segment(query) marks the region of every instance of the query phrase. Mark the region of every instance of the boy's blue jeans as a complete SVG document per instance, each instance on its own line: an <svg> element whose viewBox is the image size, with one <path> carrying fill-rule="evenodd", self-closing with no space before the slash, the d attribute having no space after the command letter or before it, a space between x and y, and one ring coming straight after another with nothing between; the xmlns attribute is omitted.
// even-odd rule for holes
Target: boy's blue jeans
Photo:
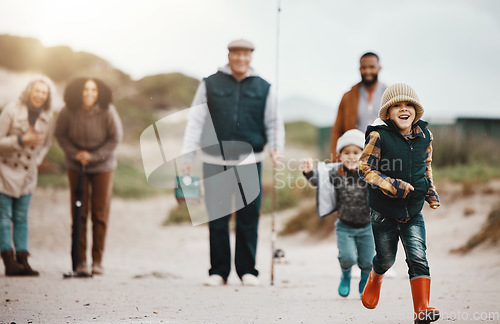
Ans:
<svg viewBox="0 0 500 324"><path fill-rule="evenodd" d="M338 219L335 224L335 230L337 238L337 243L339 251L338 257L342 270L348 270L357 263L362 272L370 272L372 268L372 262L375 252L374 242L371 225L369 224L362 228L354 228L345 224Z"/></svg>
<svg viewBox="0 0 500 324"><path fill-rule="evenodd" d="M13 224L13 235L15 250L19 252L28 250L28 211L32 194L29 194L16 198L0 193L0 251L13 250L12 245L12 229L11 224Z"/></svg>
<svg viewBox="0 0 500 324"><path fill-rule="evenodd" d="M373 269L375 273L382 275L394 264L396 256L398 241L400 238L406 255L406 259L410 280L417 277L430 277L430 272L426 256L426 242L425 225L423 217L421 213L412 217L405 223L399 222L392 218L386 217L371 209L371 220L373 233L375 242L376 254L373 260Z"/></svg>

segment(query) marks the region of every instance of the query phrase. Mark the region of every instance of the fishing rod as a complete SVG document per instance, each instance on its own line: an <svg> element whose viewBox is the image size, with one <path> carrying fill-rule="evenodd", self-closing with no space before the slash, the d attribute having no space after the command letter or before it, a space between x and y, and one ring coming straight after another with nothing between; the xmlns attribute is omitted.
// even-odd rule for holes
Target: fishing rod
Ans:
<svg viewBox="0 0 500 324"><path fill-rule="evenodd" d="M276 232L276 221L277 199L276 178L277 174L276 170L276 166L273 162L273 179L272 202L271 225L271 274L270 283L272 287L274 285L274 281L276 253L277 251L275 246L276 244L277 233ZM281 0L278 0L277 5L277 18L276 41L276 53L275 76L275 95L274 99L275 103L274 130L274 141L277 151L277 145L278 117L278 103L279 67L279 50L280 26Z"/></svg>

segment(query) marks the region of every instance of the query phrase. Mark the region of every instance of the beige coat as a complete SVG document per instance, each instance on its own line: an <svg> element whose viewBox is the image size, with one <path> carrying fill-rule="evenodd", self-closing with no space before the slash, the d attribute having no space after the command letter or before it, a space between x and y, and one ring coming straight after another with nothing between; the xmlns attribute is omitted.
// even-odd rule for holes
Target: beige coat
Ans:
<svg viewBox="0 0 500 324"><path fill-rule="evenodd" d="M18 141L18 136L23 134L29 129L28 113L28 109L26 105L17 102L8 105L3 109L0 115L0 193L16 198L33 192L37 184L38 170L38 166L42 161L50 146L51 140L52 113L50 110L41 112L34 126L35 131L39 132L45 136L45 141L42 145L34 146L21 146Z"/></svg>

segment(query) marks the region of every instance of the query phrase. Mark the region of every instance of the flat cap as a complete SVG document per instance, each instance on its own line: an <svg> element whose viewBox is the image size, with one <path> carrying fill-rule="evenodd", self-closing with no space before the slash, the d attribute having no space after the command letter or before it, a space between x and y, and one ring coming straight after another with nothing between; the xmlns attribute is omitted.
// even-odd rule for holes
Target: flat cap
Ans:
<svg viewBox="0 0 500 324"><path fill-rule="evenodd" d="M229 43L228 46L228 50L230 51L234 49L244 49L252 51L256 48L255 47L250 41L243 39L237 39L239 40L234 40Z"/></svg>

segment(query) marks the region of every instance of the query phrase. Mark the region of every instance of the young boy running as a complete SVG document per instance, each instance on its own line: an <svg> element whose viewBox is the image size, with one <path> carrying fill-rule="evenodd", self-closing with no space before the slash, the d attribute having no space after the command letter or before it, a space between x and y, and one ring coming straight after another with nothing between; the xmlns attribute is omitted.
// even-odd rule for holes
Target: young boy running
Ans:
<svg viewBox="0 0 500 324"><path fill-rule="evenodd" d="M439 310L429 306L431 278L426 253L425 223L421 212L425 200L429 203L431 208L435 209L440 205L438 195L433 183L431 166L432 156L432 134L427 128L427 122L420 120L424 110L415 91L407 85L402 83L390 86L383 94L378 118L375 123L367 128L366 146L360 159L360 167L365 179L369 184L369 205L371 209L371 221L375 242L376 254L373 260L373 267L362 295L362 302L365 307L372 309L377 307L383 275L395 262L398 241L400 238L405 251L413 299L415 323L428 323L439 319Z"/></svg>
<svg viewBox="0 0 500 324"><path fill-rule="evenodd" d="M360 130L353 129L344 133L337 141L336 149L341 163L318 164L317 170L313 171L312 159L303 159L302 166L304 174L311 184L318 186L317 204L321 205L324 201L328 206L324 213L318 210L321 217L336 210L338 211L338 219L335 224L335 228L339 253L338 257L342 273L338 290L339 296L346 297L350 294L351 272L352 265L357 264L361 270L361 277L358 287L359 295L363 292L367 279L372 267L372 260L375 253L374 243L370 220L370 212L367 202L367 185L361 177L358 167L359 161L364 145L364 135ZM322 186L327 184L329 188Z"/></svg>

